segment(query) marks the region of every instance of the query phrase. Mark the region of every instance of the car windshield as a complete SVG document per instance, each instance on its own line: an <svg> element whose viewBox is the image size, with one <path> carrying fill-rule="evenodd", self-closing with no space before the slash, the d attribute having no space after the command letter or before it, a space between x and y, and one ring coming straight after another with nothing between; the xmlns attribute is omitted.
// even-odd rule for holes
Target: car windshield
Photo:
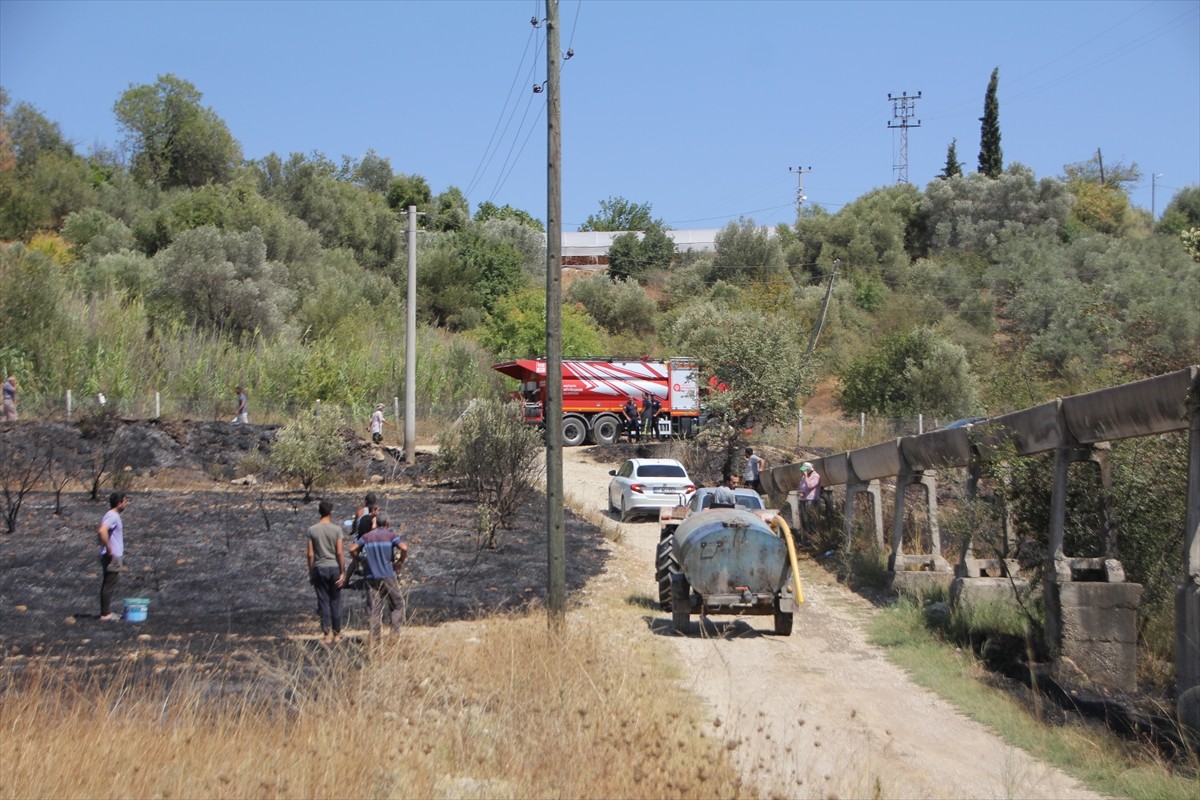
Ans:
<svg viewBox="0 0 1200 800"><path fill-rule="evenodd" d="M638 467L637 471L638 477L645 478L659 478L663 477L678 478L687 478L686 472L680 465L664 464L646 464Z"/></svg>

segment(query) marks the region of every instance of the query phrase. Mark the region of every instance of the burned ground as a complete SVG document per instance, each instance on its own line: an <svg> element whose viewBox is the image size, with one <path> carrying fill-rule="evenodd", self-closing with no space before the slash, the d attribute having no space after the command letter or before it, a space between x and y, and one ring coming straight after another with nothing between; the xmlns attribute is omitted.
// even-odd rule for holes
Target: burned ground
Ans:
<svg viewBox="0 0 1200 800"><path fill-rule="evenodd" d="M262 660L306 644L303 635L318 632L314 596L307 579L304 551L306 528L317 521L317 502L303 503L301 493L278 484L230 485L248 453L268 452L274 430L223 423L122 423L123 457L131 470L117 470L121 481L128 482L131 502L124 515L128 571L122 574L116 597L149 599L149 618L143 623L104 623L97 620L100 576L96 530L107 503L90 500L86 491L64 491L58 514L53 491L34 491L25 498L15 534L0 533L0 662L13 669L34 655L52 656L77 665L137 660L167 669L186 666L241 675ZM370 475L380 476L369 486L411 549L402 577L413 626L476 617L542 601L546 595L547 554L544 495L535 492L522 507L512 529L499 531L497 549L484 549L473 529L474 505L451 487L428 479L429 455L407 470L374 448L354 442L338 471L359 488L320 493L334 502L336 521L350 516L361 503ZM69 453L84 465L92 446L73 425L20 423L0 428L0 441L11 452ZM607 552L598 529L566 512L567 598L603 569ZM365 599L361 591L344 592L347 628L365 628Z"/></svg>

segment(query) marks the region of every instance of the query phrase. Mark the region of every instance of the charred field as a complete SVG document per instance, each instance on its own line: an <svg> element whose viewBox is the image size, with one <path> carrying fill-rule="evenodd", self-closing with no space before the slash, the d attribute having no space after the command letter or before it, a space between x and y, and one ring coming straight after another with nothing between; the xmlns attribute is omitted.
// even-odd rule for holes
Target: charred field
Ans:
<svg viewBox="0 0 1200 800"><path fill-rule="evenodd" d="M218 689L236 689L280 662L319 648L314 594L308 582L304 551L306 528L317 521L317 496L333 501L335 521L351 516L369 489L379 495L381 507L408 542L411 553L402 575L410 625L423 626L477 618L545 601L547 558L544 494L532 492L508 530L499 531L497 549L484 548L474 529L474 505L465 495L428 477L429 455L420 454L416 466L399 468L393 457L351 438L336 489L320 490L306 503L301 492L277 483L231 484L246 454L269 449L273 429L219 423L122 423L117 434L127 438L121 481L128 484L130 503L124 515L127 571L121 575L113 606L118 614L124 598L149 599L148 619L139 623L98 621L100 570L96 529L107 506L108 487L95 502L86 490L55 492L42 487L25 495L15 533L0 532L0 681L6 682L33 661L50 661L58 668L90 673L115 664L163 676L201 674ZM74 425L19 423L0 428L0 439L9 453L50 453L85 464L90 446ZM567 600L603 569L607 552L602 532L568 511L566 515ZM343 592L345 630L365 630L365 595L353 589Z"/></svg>

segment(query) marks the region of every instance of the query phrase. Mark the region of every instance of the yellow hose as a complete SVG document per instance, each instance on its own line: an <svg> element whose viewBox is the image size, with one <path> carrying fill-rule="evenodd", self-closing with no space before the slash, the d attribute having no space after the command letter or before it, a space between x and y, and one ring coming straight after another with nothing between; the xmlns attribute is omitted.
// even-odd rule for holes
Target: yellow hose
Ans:
<svg viewBox="0 0 1200 800"><path fill-rule="evenodd" d="M791 533L790 528L782 516L778 514L770 520L772 528L777 528L776 523L783 529L783 538L786 543L791 567L794 579L795 587L796 603L804 603L804 595L801 586L798 570L798 561L794 541Z"/></svg>

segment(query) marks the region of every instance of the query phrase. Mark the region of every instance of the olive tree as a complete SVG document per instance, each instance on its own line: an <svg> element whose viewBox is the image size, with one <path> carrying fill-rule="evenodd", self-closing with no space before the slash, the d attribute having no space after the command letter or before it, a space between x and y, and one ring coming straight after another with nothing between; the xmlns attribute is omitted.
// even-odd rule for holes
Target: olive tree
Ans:
<svg viewBox="0 0 1200 800"><path fill-rule="evenodd" d="M728 474L736 454L740 452L744 430L756 425L766 427L792 420L798 396L812 387L813 370L805 355L804 339L792 314L769 315L755 310L737 310L707 302L693 305L680 315L670 332L680 352L687 352L697 360L700 373L708 381L703 403L716 429L725 432L720 443L726 454L723 474Z"/></svg>
<svg viewBox="0 0 1200 800"><path fill-rule="evenodd" d="M650 203L636 203L616 195L600 202L600 212L589 216L578 228L582 231L643 231L655 224L662 226L662 221L652 218L652 207Z"/></svg>
<svg viewBox="0 0 1200 800"><path fill-rule="evenodd" d="M270 338L281 329L293 298L292 293L283 286L287 271L283 265L266 260L266 248L261 232L255 229L247 233L224 233L213 227L206 226L181 233L171 245L154 257L159 279L151 294L162 314L186 320L206 328L230 332L237 338L257 334Z"/></svg>
<svg viewBox="0 0 1200 800"><path fill-rule="evenodd" d="M300 416L284 427L278 432L268 460L270 467L285 477L298 479L304 490L304 502L310 501L314 486L332 472L338 460L345 452L346 447L339 416L334 409L324 409L324 413Z"/></svg>
<svg viewBox="0 0 1200 800"><path fill-rule="evenodd" d="M970 370L964 347L947 341L928 328L919 328L907 333L884 337L867 353L847 365L839 374L843 386L837 401L844 412L862 412L896 417L924 413L942 416L963 416L975 410L979 402L977 382Z"/></svg>
<svg viewBox="0 0 1200 800"><path fill-rule="evenodd" d="M494 549L497 545L497 531L501 528L509 529L517 512L531 493L544 468L541 456L543 445L539 431L525 422L520 405L496 399L474 400L455 428L449 429L440 437L437 470L460 484L477 504L476 524L485 546Z"/></svg>
<svg viewBox="0 0 1200 800"><path fill-rule="evenodd" d="M165 188L201 186L209 182L225 182L242 159L239 145L223 122L212 109L201 106L202 95L193 84L170 74L160 76L153 85L131 86L115 103L114 110L119 126L125 131L126 141L133 154L131 169L136 178Z"/></svg>

